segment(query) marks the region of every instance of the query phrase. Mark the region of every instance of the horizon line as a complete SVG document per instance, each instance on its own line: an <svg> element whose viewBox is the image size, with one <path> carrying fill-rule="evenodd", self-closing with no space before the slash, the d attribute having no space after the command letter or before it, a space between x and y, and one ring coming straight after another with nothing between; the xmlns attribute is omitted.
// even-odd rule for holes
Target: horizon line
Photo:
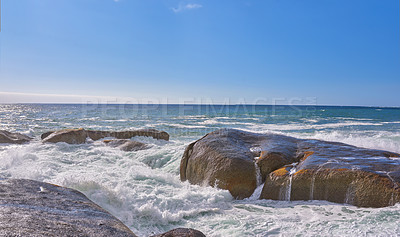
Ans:
<svg viewBox="0 0 400 237"><path fill-rule="evenodd" d="M39 103L35 102L31 103L27 102L18 102L14 103L0 103L0 105L141 105L152 106L157 105L157 106L161 105L188 106L284 106L293 107L298 106L307 107L305 106L312 107L355 107L368 108L391 109L400 109L400 106L379 106L357 105L335 105L323 104L319 105L305 104L295 104L291 105L287 104L239 104L241 103L235 104L219 104L221 103L209 104L206 103L202 104L194 104L190 103L186 104L180 103L146 103L148 104L142 103L86 103L70 103L66 102L62 103Z"/></svg>
<svg viewBox="0 0 400 237"><path fill-rule="evenodd" d="M261 103L247 103L245 98L237 98L233 99L228 97L217 100L210 97L183 97L179 99L164 97L145 97L137 98L125 96L111 96L64 94L50 94L42 93L20 92L0 91L0 104L72 104L76 105L87 104L105 104L120 105L124 104L139 105L214 105L218 106L223 105L235 106L239 105L256 106L323 106L346 107L388 108L400 108L400 105L356 105L322 104L318 104L317 97L308 97L304 98L296 97L284 97L258 98L254 101L258 101ZM5 96L3 101L1 96ZM213 100L216 100L215 104Z"/></svg>

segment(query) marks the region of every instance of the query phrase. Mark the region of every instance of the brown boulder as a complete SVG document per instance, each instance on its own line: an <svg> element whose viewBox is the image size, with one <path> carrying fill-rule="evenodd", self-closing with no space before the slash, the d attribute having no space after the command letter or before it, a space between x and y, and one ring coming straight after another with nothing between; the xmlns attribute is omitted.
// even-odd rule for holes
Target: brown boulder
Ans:
<svg viewBox="0 0 400 237"><path fill-rule="evenodd" d="M82 144L86 142L86 138L88 137L88 133L85 129L79 128L81 129L66 129L54 132L46 136L43 140L44 143L48 142L51 143L65 142L69 144Z"/></svg>
<svg viewBox="0 0 400 237"><path fill-rule="evenodd" d="M189 228L176 228L178 229L174 229L162 234L151 236L154 237L205 237L205 235L201 232L197 230Z"/></svg>
<svg viewBox="0 0 400 237"><path fill-rule="evenodd" d="M188 180L191 184L206 184L223 189L229 190L233 197L240 199L250 197L257 186L257 174L254 156L259 154L262 149L265 155L258 161L262 169L264 177L278 165L292 163L291 157L286 158L286 153L290 153L289 148L288 151L275 145L268 146L268 140L272 144L278 144L277 141L288 138L291 142L293 138L272 134L269 135L246 132L233 129L222 129L208 134L187 147L182 158L180 168L180 176L182 181ZM280 154L280 158L274 155L272 154Z"/></svg>
<svg viewBox="0 0 400 237"><path fill-rule="evenodd" d="M33 139L31 137L18 133L12 133L4 130L0 130L0 143L1 143L20 144L28 142Z"/></svg>
<svg viewBox="0 0 400 237"><path fill-rule="evenodd" d="M400 201L400 190L399 186L400 176L400 163L398 159L393 159L393 157L399 157L399 154L383 151L360 148L341 143L329 142L314 140L300 140L298 144L298 153L301 158L299 164L293 167L286 167L275 171L270 174L265 184L260 198L268 199L283 200L325 200L338 203L346 203L358 206L367 207L382 207L395 204Z"/></svg>

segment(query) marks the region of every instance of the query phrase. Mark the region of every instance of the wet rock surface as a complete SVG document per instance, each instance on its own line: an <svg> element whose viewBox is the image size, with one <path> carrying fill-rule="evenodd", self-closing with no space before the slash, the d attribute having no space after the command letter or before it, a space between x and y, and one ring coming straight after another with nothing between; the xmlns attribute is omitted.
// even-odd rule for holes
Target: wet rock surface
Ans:
<svg viewBox="0 0 400 237"><path fill-rule="evenodd" d="M88 136L86 130L81 128L82 129L66 129L53 132L49 133L45 133L40 136L44 139L42 141L45 143L52 143L65 142L69 144L81 144L85 143Z"/></svg>
<svg viewBox="0 0 400 237"><path fill-rule="evenodd" d="M81 193L75 190L37 181L21 179L8 179L6 180L0 180L0 227L2 236L105 236L136 236L124 224L106 211L88 199Z"/></svg>
<svg viewBox="0 0 400 237"><path fill-rule="evenodd" d="M247 141L252 140L256 141L254 137L248 137L246 133L242 133L235 130L220 130L209 134L197 141L189 145L185 151L180 166L180 176L182 181L188 180L191 184L207 185L229 190L232 195L236 198L245 198L250 196L253 192L257 185L256 178L256 172L252 154L250 151L251 144Z"/></svg>
<svg viewBox="0 0 400 237"><path fill-rule="evenodd" d="M108 137L113 137L119 139L129 139L136 136L143 136L152 137L155 139L160 139L168 141L169 139L169 134L163 131L159 131L154 129L145 129L130 131L112 132L114 131L98 131L86 130L81 128L79 129L67 129L56 131L52 131L44 133L41 136L43 143L50 143L65 142L71 144L81 144L85 143L87 138L89 138L95 141L101 139Z"/></svg>
<svg viewBox="0 0 400 237"><path fill-rule="evenodd" d="M381 207L395 204L400 201L400 155L392 152L361 148L341 143L307 139L301 139L275 134L260 134L241 131L233 129L221 129L208 134L187 147L181 161L180 173L182 181L188 180L191 184L209 185L229 190L235 198L245 198L250 196L256 188L257 169L259 169L262 181L265 182L260 198L279 200L324 200L366 207Z"/></svg>
<svg viewBox="0 0 400 237"><path fill-rule="evenodd" d="M316 140L299 140L298 145L298 156L300 159L298 164L292 167L286 167L271 173L265 184L260 198L284 200L325 200L340 203L346 203L358 206L369 207L382 207L395 204L400 201L400 191L399 187L400 177L400 163L399 154L384 151L360 148L341 143L320 141Z"/></svg>
<svg viewBox="0 0 400 237"><path fill-rule="evenodd" d="M286 157L286 153L290 154L291 148L287 149L277 146L276 142L283 139L294 140L291 138L275 134L267 135L252 133L231 129L221 129L208 134L197 141L189 145L185 151L181 161L180 172L180 176L182 181L188 180L191 184L206 184L220 188L229 190L233 197L240 199L250 197L257 186L257 177L256 173L255 157L263 155L259 162L264 177L277 166L292 163L293 161L290 156Z"/></svg>
<svg viewBox="0 0 400 237"><path fill-rule="evenodd" d="M150 146L144 143L136 141L134 141L126 139L116 139L114 140L104 140L103 142L109 146L114 147L116 147L124 151L136 151L148 149L150 148Z"/></svg>
<svg viewBox="0 0 400 237"><path fill-rule="evenodd" d="M176 228L178 229L174 229L162 234L151 236L154 237L205 237L205 235L201 232L197 230L188 228Z"/></svg>
<svg viewBox="0 0 400 237"><path fill-rule="evenodd" d="M17 144L21 144L29 142L32 138L28 136L18 133L14 133L4 130L0 130L0 143Z"/></svg>

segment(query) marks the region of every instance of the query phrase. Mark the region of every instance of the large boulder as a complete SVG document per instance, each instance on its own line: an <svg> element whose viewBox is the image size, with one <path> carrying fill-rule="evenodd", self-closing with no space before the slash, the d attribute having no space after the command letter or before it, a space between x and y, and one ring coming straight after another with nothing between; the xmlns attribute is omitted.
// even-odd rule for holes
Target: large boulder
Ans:
<svg viewBox="0 0 400 237"><path fill-rule="evenodd" d="M143 129L131 131L111 132L113 131L98 131L86 130L82 128L78 129L67 129L56 131L52 131L43 133L41 137L43 142L54 143L61 142L65 142L71 144L82 144L86 142L87 138L89 138L95 141L101 139L108 137L114 137L118 139L129 139L136 136L145 136L152 137L156 139L160 139L168 141L169 139L169 134L163 131L159 131L154 129Z"/></svg>
<svg viewBox="0 0 400 237"><path fill-rule="evenodd" d="M0 143L1 143L20 144L28 142L33 139L31 137L18 133L12 133L8 131L2 130L0 130Z"/></svg>
<svg viewBox="0 0 400 237"><path fill-rule="evenodd" d="M325 200L340 203L346 203L358 206L367 207L382 207L395 204L400 201L400 190L399 186L400 178L400 165L399 154L385 151L366 149L352 146L347 144L314 140L299 140L297 151L300 158L299 163L295 165L284 167L273 172L268 176L261 194L261 198L267 199L284 200Z"/></svg>
<svg viewBox="0 0 400 237"><path fill-rule="evenodd" d="M109 213L88 199L81 193L75 190L37 181L20 179L9 179L7 180L0 180L0 227L2 236L102 236L106 237L111 236L136 236L121 222Z"/></svg>
<svg viewBox="0 0 400 237"><path fill-rule="evenodd" d="M197 230L189 228L177 228L175 229L174 229L162 234L151 236L152 237L206 237L203 233Z"/></svg>
<svg viewBox="0 0 400 237"><path fill-rule="evenodd" d="M220 188L229 190L233 197L240 199L250 197L257 186L257 171L258 167L255 163L257 157L262 153L263 155L259 162L264 176L275 169L276 164L283 165L293 162L290 156L289 158L284 154L292 152L278 146L269 146L280 140L293 140L293 138L273 134L267 135L252 133L231 129L222 129L208 134L187 147L182 158L180 168L180 176L182 181L188 180L190 183L203 185L206 184Z"/></svg>
<svg viewBox="0 0 400 237"><path fill-rule="evenodd" d="M400 201L400 154L384 151L361 148L341 143L330 142L308 139L301 139L275 134L262 134L246 132L232 129L221 129L208 134L187 147L181 160L180 173L182 181L188 180L191 184L209 185L229 190L235 198L245 198L251 196L258 184L265 182L260 198L279 200L326 200L339 203L346 203L359 206L370 207L381 207L395 204Z"/></svg>

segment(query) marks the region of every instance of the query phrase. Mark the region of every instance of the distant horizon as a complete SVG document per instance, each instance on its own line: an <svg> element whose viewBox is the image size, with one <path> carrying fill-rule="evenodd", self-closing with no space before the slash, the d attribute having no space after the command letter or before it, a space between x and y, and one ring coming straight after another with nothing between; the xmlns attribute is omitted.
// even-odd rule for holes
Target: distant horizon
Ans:
<svg viewBox="0 0 400 237"><path fill-rule="evenodd" d="M178 104L190 102L224 104L226 100L239 103L290 104L316 104L338 106L400 107L400 40L400 1L357 0L348 1L292 0L283 1L263 0L218 1L206 0L174 0L140 1L120 0L88 1L72 0L2 0L1 5L0 59L0 103L83 103L87 100L100 101L106 103L131 101L136 102L155 100L157 104Z"/></svg>
<svg viewBox="0 0 400 237"><path fill-rule="evenodd" d="M324 104L265 104L261 103L257 104L253 103L197 103L173 103L175 102L169 103L132 103L128 101L112 102L113 101L107 102L98 101L78 102L2 102L1 98L2 98L1 94L6 92L0 92L0 105L14 105L21 104L36 105L34 104L43 105L102 105L179 105L190 106L195 105L195 106L199 105L206 106L246 106L305 106L328 107L349 107L372 108L391 108L396 109L400 108L400 106L388 106L366 105L346 105ZM77 98L82 98L78 95L68 95L73 96ZM66 95L59 95L62 96L68 96ZM151 100L154 101L155 99Z"/></svg>
<svg viewBox="0 0 400 237"><path fill-rule="evenodd" d="M400 109L400 107L393 107L387 106L389 107L381 106L368 106L346 105L310 105L296 104L296 105L278 104L274 105L270 104L128 104L130 103L124 104L119 104L91 103L87 103L89 104L81 103L0 103L0 105L150 105L148 106L155 105L174 105L193 106L294 106L313 107L311 106L320 107L344 107L365 108L369 108L390 109Z"/></svg>

